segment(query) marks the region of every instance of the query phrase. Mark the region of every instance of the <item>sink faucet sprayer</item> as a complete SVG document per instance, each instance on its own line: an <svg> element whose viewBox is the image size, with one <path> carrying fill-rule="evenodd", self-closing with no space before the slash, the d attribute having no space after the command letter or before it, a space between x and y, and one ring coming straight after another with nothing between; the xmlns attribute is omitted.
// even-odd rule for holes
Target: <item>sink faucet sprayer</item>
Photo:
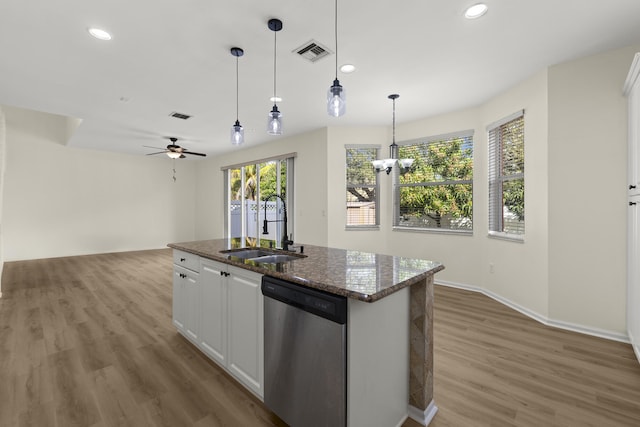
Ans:
<svg viewBox="0 0 640 427"><path fill-rule="evenodd" d="M283 233L281 244L283 250L289 250L289 245L293 244L294 242L288 238L287 225L287 212L286 203L284 198L278 194L274 193L264 198L264 212L263 231L262 235L268 235L268 222L284 222ZM281 220L267 220L267 201L275 197L280 198L283 204L284 218Z"/></svg>

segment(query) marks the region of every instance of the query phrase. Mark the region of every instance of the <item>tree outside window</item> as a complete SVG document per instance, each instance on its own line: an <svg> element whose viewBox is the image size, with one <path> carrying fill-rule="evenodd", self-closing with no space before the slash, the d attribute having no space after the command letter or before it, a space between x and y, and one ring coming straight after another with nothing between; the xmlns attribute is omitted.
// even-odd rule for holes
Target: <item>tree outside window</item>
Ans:
<svg viewBox="0 0 640 427"><path fill-rule="evenodd" d="M413 158L414 162L409 172L400 175L396 188L396 208L395 225L399 227L415 228L420 229L469 231L473 229L473 144L472 131L440 137L435 137L413 143L402 144L399 149L399 158Z"/></svg>
<svg viewBox="0 0 640 427"><path fill-rule="evenodd" d="M359 228L377 226L379 225L379 219L378 200L377 195L379 191L378 182L378 176L372 166L371 162L377 158L378 147L358 146L346 146L346 203L347 215L346 224L347 228Z"/></svg>

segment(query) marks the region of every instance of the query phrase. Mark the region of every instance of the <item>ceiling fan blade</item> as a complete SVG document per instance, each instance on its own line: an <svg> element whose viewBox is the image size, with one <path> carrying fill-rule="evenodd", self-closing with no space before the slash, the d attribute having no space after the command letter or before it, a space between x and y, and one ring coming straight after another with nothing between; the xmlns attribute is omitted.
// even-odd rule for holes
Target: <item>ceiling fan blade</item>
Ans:
<svg viewBox="0 0 640 427"><path fill-rule="evenodd" d="M167 152L168 151L163 151L159 152L145 154L148 156L149 155L163 154Z"/></svg>
<svg viewBox="0 0 640 427"><path fill-rule="evenodd" d="M185 150L183 150L182 153L187 154L201 156L206 157L206 154L202 153L192 152Z"/></svg>
<svg viewBox="0 0 640 427"><path fill-rule="evenodd" d="M156 149L163 150L166 148L159 147L149 146L143 145L143 147Z"/></svg>

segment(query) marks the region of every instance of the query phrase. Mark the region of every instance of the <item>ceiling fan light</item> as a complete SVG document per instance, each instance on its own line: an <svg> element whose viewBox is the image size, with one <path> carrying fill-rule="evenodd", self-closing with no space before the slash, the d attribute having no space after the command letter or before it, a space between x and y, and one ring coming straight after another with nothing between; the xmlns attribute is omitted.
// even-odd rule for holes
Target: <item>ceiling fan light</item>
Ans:
<svg viewBox="0 0 640 427"><path fill-rule="evenodd" d="M165 154L167 154L167 156L173 159L177 159L181 157L182 155L182 153L173 151L169 151Z"/></svg>
<svg viewBox="0 0 640 427"><path fill-rule="evenodd" d="M327 111L329 115L335 117L339 117L345 114L346 110L346 95L345 90L340 84L339 80L335 79L332 86L329 89L327 93Z"/></svg>
<svg viewBox="0 0 640 427"><path fill-rule="evenodd" d="M243 128L238 120L237 119L235 123L231 128L231 141L233 145L240 145L244 143L244 128Z"/></svg>

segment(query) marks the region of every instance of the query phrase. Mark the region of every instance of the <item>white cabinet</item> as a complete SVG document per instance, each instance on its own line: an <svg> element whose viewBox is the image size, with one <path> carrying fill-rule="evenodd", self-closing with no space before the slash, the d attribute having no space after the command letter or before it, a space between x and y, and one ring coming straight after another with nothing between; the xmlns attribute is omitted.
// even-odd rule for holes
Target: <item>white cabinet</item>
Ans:
<svg viewBox="0 0 640 427"><path fill-rule="evenodd" d="M263 397L263 298L261 290L262 275L205 258L196 257L197 263L191 257L195 256L174 250L174 324L179 331L199 347L201 351L224 368L246 387L261 398ZM182 267L182 265L198 266L199 274Z"/></svg>
<svg viewBox="0 0 640 427"><path fill-rule="evenodd" d="M628 167L628 218L627 277L627 329L630 341L640 362L640 264L639 260L640 252L640 145L640 52L635 56L624 87L624 92L628 99L628 154L629 158Z"/></svg>
<svg viewBox="0 0 640 427"><path fill-rule="evenodd" d="M250 271L229 266L229 274L228 280L228 332L229 336L228 345L228 368L231 373L256 394L263 397L263 357L264 353L263 346L263 296L261 290L261 275Z"/></svg>
<svg viewBox="0 0 640 427"><path fill-rule="evenodd" d="M199 296L198 283L198 271L191 270L174 264L173 275L173 322L177 329L192 342L197 343L198 335L198 300ZM189 258L193 262L194 256L189 254ZM196 261L199 263L199 257L195 256Z"/></svg>
<svg viewBox="0 0 640 427"><path fill-rule="evenodd" d="M227 292L226 265L221 263L205 259L201 259L200 288L200 324L202 325L199 337L199 346L211 359L226 367L227 353Z"/></svg>
<svg viewBox="0 0 640 427"><path fill-rule="evenodd" d="M640 256L640 195L629 197L628 216L628 270L627 279L628 283L627 302L627 329L630 340L639 361L640 361L640 262L638 261Z"/></svg>

